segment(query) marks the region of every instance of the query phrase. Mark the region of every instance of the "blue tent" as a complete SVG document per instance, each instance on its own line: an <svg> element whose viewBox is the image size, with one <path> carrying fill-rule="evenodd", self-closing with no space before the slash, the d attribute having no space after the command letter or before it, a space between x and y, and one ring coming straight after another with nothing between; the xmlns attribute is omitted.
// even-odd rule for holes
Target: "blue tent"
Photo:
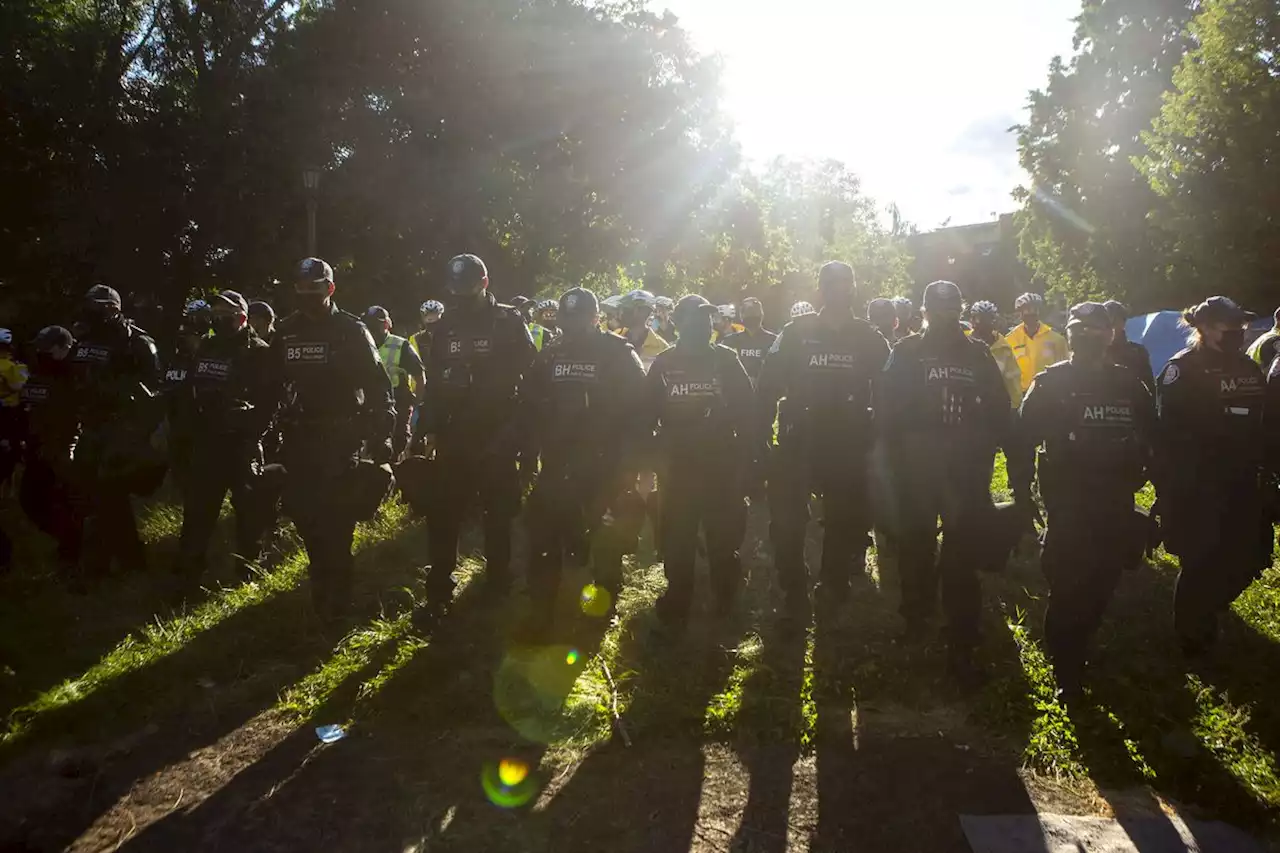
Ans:
<svg viewBox="0 0 1280 853"><path fill-rule="evenodd" d="M1126 333L1129 339L1145 346L1149 353L1153 371L1157 376L1171 357L1187 346L1190 336L1190 330L1179 327L1182 312L1168 310L1132 317L1126 323ZM1250 343L1273 325L1270 317L1260 317L1252 323L1245 339Z"/></svg>

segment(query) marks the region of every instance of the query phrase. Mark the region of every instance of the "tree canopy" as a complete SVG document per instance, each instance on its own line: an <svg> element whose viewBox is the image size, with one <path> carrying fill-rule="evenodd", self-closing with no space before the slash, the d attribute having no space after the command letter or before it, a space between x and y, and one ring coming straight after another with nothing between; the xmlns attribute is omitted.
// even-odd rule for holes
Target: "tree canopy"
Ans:
<svg viewBox="0 0 1280 853"><path fill-rule="evenodd" d="M695 51L673 15L652 13L641 0L606 3L555 0L13 0L0 5L0 181L7 190L0 211L0 311L53 316L93 282L110 283L142 305L178 305L189 292L228 287L269 298L306 250L304 168L319 167L318 253L336 266L344 302L354 307L376 300L403 311L434 293L446 258L465 250L484 256L498 294L551 292L581 282L606 291L632 285L673 292L697 288L721 299L760 291L794 273L808 274L825 256L844 253L874 289L905 286L904 249L843 165L777 162L758 174L744 167L719 103L718 62Z"/></svg>

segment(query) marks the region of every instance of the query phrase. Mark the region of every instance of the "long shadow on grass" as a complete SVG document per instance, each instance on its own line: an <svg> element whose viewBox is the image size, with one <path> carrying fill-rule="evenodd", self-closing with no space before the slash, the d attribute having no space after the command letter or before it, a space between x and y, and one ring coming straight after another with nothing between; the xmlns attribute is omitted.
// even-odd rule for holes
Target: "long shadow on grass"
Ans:
<svg viewBox="0 0 1280 853"><path fill-rule="evenodd" d="M688 635L666 640L651 635L640 654L627 657L638 672L635 692L622 720L632 742L629 748L617 737L588 754L537 821L557 851L611 851L688 850L696 832L706 764L703 731L707 705L712 696L723 687L732 668L732 649L745 631L742 618L714 622L696 613Z"/></svg>
<svg viewBox="0 0 1280 853"><path fill-rule="evenodd" d="M1267 753L1276 756L1277 714L1274 704L1274 685L1264 683L1266 673L1280 671L1280 648L1230 613L1224 620L1225 629L1220 647L1208 661L1190 664L1181 657L1173 637L1170 615L1175 576L1171 569L1142 569L1126 576L1098 639L1092 696L1117 716L1155 776L1152 785L1164 795L1211 810L1214 815L1255 829L1276 822L1277 810L1268 807L1224 766L1222 757L1211 754L1192 730L1207 723L1188 682L1188 673L1197 673L1214 696L1226 689L1233 703L1254 700L1254 715L1247 723L1207 734L1232 746L1239 733L1256 737ZM1111 754L1084 755L1090 767L1106 779L1109 769L1121 764L1113 745ZM1081 739L1082 752L1088 748L1089 740ZM1101 721L1085 730L1103 728Z"/></svg>
<svg viewBox="0 0 1280 853"><path fill-rule="evenodd" d="M118 571L81 594L71 592L56 573L51 555L34 553L47 550L43 535L26 523L14 535L25 539L29 558L14 575L0 581L0 661L9 670L0 675L0 717L38 696L40 692L93 665L123 639L165 607L160 582L166 577L172 563L180 523L146 543L149 570ZM211 567L230 560L233 522L226 516L219 522L210 546Z"/></svg>
<svg viewBox="0 0 1280 853"><path fill-rule="evenodd" d="M468 590L434 631L427 645L375 695L359 702L355 725L347 739L326 747L318 746L311 724L306 724L189 813L177 813L156 824L123 848L130 851L335 849L344 851L401 849L429 838L429 850L446 849L453 832L474 832L486 822L504 819L500 811L484 803L479 779L484 764L514 757L536 766L540 748L522 742L502 721L494 705L492 686L504 645L503 638L508 609ZM357 701L355 687L376 668L370 664L313 716L314 723L346 718Z"/></svg>
<svg viewBox="0 0 1280 853"><path fill-rule="evenodd" d="M21 839L54 849L71 842L142 779L233 731L273 704L280 692L329 655L337 638L316 631L305 585L239 611L195 637L176 652L112 680L81 700L38 716L20 742L5 752L16 759L4 773L4 788L28 794L0 800L0 839ZM407 543L393 540L367 549L357 557L357 613L372 614L384 588L408 582L412 572L404 555ZM40 747L50 744L93 744L92 748L68 752L69 759L51 767ZM386 571L371 576L369 566L396 566L406 570L400 578Z"/></svg>
<svg viewBox="0 0 1280 853"><path fill-rule="evenodd" d="M856 589L849 610L834 614L819 607L814 634L812 703L817 716L814 734L818 815L811 853L833 853L847 850L916 851L924 844L932 851L968 851L958 818L960 814L1028 814L1036 811L1017 772L1021 763L1015 750L992 749L986 735L967 736L969 704L982 701L982 696L964 697L945 675L945 646L938 640L913 645L897 641L902 626L886 605L897 601L897 594L871 596ZM997 674L1017 669L1017 658L997 608L990 599L983 618L986 641L977 653L982 667Z"/></svg>
<svg viewBox="0 0 1280 853"><path fill-rule="evenodd" d="M729 847L735 850L750 850L756 853L783 853L787 848L795 764L801 755L805 722L801 707L806 635L795 630L784 633L765 634L762 658L743 686L742 708L736 729L739 755L745 763L749 774L749 788L741 823Z"/></svg>

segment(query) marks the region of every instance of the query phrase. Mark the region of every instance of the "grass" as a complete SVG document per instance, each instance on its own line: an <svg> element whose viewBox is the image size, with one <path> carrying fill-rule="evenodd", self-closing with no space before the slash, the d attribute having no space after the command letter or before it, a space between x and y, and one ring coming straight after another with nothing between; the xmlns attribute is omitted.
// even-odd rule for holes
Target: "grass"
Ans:
<svg viewBox="0 0 1280 853"><path fill-rule="evenodd" d="M588 650L547 740L527 757L552 797L575 768L599 767L624 730L640 751L671 738L732 746L745 755L768 744L793 743L797 761L823 752L829 714L850 714L855 728L896 738L948 733L961 726L997 761L1072 785L1144 790L1159 798L1187 802L1272 835L1280 812L1280 709L1272 682L1280 657L1280 569L1273 567L1234 604L1219 656L1196 668L1184 665L1172 642L1168 613L1177 561L1160 551L1147 566L1126 576L1099 635L1088 701L1070 709L1062 705L1038 636L1047 594L1031 544L1026 542L1006 574L984 578L984 640L979 654L991 678L976 695L959 696L946 679L941 642L912 646L896 643L896 566L874 560L877 582L861 585L837 624L787 640L775 628L776 586L767 558L746 558L751 579L739 613L722 625L700 610L689 636L670 645L655 639L653 605L666 584L660 567L647 555L629 559L613 620ZM453 674L469 665L412 623L417 597L410 556L421 550L422 528L401 504L388 504L376 522L359 528L362 595L377 611L338 638L316 637L304 612L284 606L305 578L305 561L290 535L280 564L249 582L213 589L202 603L174 614L152 609L122 629L120 620L140 614L75 609L77 622L106 625L91 637L120 632L86 667L48 682L12 707L4 726L1 758L67 737L101 737L99 713L120 717L107 731L121 730L185 706L194 682L210 677L235 686L290 727L337 722L413 728L374 717L400 714L407 681L429 671L459 708L492 710L489 678L455 681ZM0 581L15 591L33 591L35 614L0 625L0 648L17 647L39 617L73 612L44 569L35 563L25 576ZM141 526L156 553L175 538L181 514L161 503L145 508ZM459 571L464 590L483 570L471 560ZM992 481L993 494L1008 497L1002 460ZM109 596L126 597L134 581L123 578ZM762 521L755 518L749 540L763 540ZM25 671L0 677L32 685Z"/></svg>

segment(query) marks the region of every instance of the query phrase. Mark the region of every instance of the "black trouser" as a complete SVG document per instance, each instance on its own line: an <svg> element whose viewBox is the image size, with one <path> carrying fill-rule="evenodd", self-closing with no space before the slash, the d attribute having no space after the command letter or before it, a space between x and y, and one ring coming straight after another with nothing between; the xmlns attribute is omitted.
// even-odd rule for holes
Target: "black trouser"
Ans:
<svg viewBox="0 0 1280 853"><path fill-rule="evenodd" d="M268 487L253 470L260 450L255 446L236 450L234 442L224 441L216 444L196 443L185 476L183 525L179 544L178 571L197 578L205 569L208 544L216 528L224 497L230 492L235 518L237 556L244 562L257 561L263 536L274 521L275 495L265 495Z"/></svg>
<svg viewBox="0 0 1280 853"><path fill-rule="evenodd" d="M82 567L88 577L101 577L108 573L113 560L120 569L146 569L145 553L138 529L128 484L120 480L89 477L82 481L84 485L79 489L85 501L83 536Z"/></svg>
<svg viewBox="0 0 1280 853"><path fill-rule="evenodd" d="M854 571L864 571L871 517L864 449L848 442L842 447L813 446L797 440L783 439L774 455L768 490L771 516L770 532L778 575L788 602L794 606L807 598L808 571L804 559L806 526L809 520L809 500L812 493L823 498L823 545L820 575L823 585L835 587L847 586Z"/></svg>
<svg viewBox="0 0 1280 853"><path fill-rule="evenodd" d="M1127 563L1134 560L1137 550L1131 543L1140 534L1134 513L1132 492L1105 493L1095 490L1059 494L1042 483L1042 492L1046 500L1047 518L1041 563L1050 591L1044 626L1046 651L1053 664L1060 686L1069 689L1078 688L1090 643L1099 626Z"/></svg>
<svg viewBox="0 0 1280 853"><path fill-rule="evenodd" d="M1260 493L1249 483L1234 489L1206 487L1205 492L1221 495L1218 501L1198 500L1194 506L1180 506L1179 496L1161 497L1162 518L1172 535L1166 537L1167 547L1175 548L1181 565L1174 598L1174 626L1179 638L1189 647L1202 648L1216 638L1218 617L1262 572L1269 563L1273 536L1272 527L1265 515Z"/></svg>
<svg viewBox="0 0 1280 853"><path fill-rule="evenodd" d="M506 582L509 578L511 551L511 523L519 511L521 497L515 452L486 453L468 446L475 441L475 437L460 436L442 440L436 454L438 485L434 505L427 516L431 570L428 580L429 590L442 594L452 587L451 575L456 569L461 528L471 508L478 503L481 510L487 575L492 580Z"/></svg>
<svg viewBox="0 0 1280 853"><path fill-rule="evenodd" d="M608 590L615 600L621 586L622 556L634 550L644 515L644 505L633 492L617 495L610 494L617 479L604 465L571 470L550 460L544 468L529 499L526 514L530 549L528 583L535 613L549 619L558 593L564 562L584 563L589 555L595 584ZM605 521L606 510L611 518Z"/></svg>
<svg viewBox="0 0 1280 853"><path fill-rule="evenodd" d="M735 594L742 578L739 550L742 540L745 512L744 497L735 460L720 458L709 447L702 459L690 456L663 467L661 508L664 566L668 588L660 603L664 617L679 621L686 618L692 603L699 528L705 532L708 561L714 593L720 604L726 604Z"/></svg>
<svg viewBox="0 0 1280 853"><path fill-rule="evenodd" d="M358 440L343 436L344 427L334 427L327 436L323 424L312 424L305 428L306 435L297 437L286 434L282 451L287 472L284 488L284 509L293 520L307 550L313 606L321 616L339 616L351 605L354 560L352 550L357 515L346 489L346 479L353 470L355 456L360 445Z"/></svg>
<svg viewBox="0 0 1280 853"><path fill-rule="evenodd" d="M990 462L958 458L938 460L922 456L908 457L894 454L899 483L895 503L897 526L895 532L901 588L900 612L909 625L919 625L935 614L940 586L947 636L954 651L971 649L977 643L981 602L981 585L977 574L984 525L990 518L992 504L989 491ZM937 544L938 518L942 517L943 545L939 555Z"/></svg>
<svg viewBox="0 0 1280 853"><path fill-rule="evenodd" d="M80 560L82 535L82 523L70 482L58 474L54 467L37 453L31 452L26 457L18 495L20 505L28 517L37 528L56 540L58 559L63 569L74 569Z"/></svg>

